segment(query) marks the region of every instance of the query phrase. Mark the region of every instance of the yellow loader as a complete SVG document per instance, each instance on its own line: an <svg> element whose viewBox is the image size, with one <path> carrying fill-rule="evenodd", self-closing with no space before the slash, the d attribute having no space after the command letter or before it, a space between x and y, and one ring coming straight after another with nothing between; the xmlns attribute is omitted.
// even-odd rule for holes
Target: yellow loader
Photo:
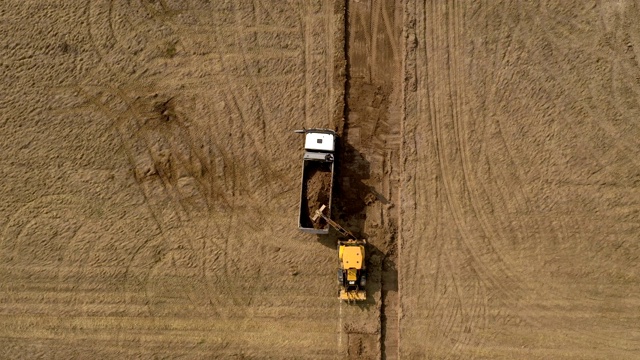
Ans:
<svg viewBox="0 0 640 360"><path fill-rule="evenodd" d="M345 229L322 213L326 207L323 204L320 209L316 211L312 221L314 221L319 217L323 218L340 233L348 238L347 240L338 240L339 266L338 272L339 292L339 299L343 301L350 302L362 301L366 300L366 263L365 250L366 240L362 239L357 239L352 233Z"/></svg>
<svg viewBox="0 0 640 360"><path fill-rule="evenodd" d="M338 241L339 260L338 281L340 286L339 295L340 300L349 302L354 301L362 301L366 300L366 292L365 288L366 284L365 243L366 244L365 240L348 239L350 240Z"/></svg>

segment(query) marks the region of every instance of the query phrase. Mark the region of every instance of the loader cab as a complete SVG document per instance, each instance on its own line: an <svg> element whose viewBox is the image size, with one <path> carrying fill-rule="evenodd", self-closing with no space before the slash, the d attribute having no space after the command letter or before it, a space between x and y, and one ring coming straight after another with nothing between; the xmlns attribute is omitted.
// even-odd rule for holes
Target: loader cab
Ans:
<svg viewBox="0 0 640 360"><path fill-rule="evenodd" d="M342 265L343 269L348 270L358 270L362 269L363 265L364 251L362 246L355 245L357 246L341 246L340 252L341 252Z"/></svg>

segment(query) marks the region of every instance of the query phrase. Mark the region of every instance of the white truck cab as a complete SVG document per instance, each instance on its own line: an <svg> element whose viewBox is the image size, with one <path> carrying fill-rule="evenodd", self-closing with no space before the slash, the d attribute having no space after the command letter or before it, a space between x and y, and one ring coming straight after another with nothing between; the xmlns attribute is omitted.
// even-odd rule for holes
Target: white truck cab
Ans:
<svg viewBox="0 0 640 360"><path fill-rule="evenodd" d="M307 132L305 135L305 150L328 152L335 152L335 133L315 132Z"/></svg>

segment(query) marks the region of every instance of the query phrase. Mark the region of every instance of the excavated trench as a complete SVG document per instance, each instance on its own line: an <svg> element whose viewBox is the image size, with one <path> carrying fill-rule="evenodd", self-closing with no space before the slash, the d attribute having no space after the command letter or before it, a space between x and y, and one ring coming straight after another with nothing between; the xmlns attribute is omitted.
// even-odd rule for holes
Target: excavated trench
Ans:
<svg viewBox="0 0 640 360"><path fill-rule="evenodd" d="M397 358L398 348L398 308L399 304L397 262L398 255L396 237L398 224L397 215L389 211L392 202L397 200L389 190L390 178L397 175L399 144L390 142L392 132L398 131L400 119L389 115L389 109L395 105L391 100L393 89L397 90L401 81L399 63L392 74L388 74L388 63L397 60L390 55L388 62L376 62L370 57L391 54L391 43L400 39L391 39L374 43L371 39L381 34L387 36L385 29L374 30L373 26L376 22L373 6L367 7L357 2L346 1L344 21L344 56L346 61L344 92L344 122L341 135L341 143L337 173L337 181L335 201L339 220L355 233L368 238L369 298L379 291L379 298L377 306L379 322L378 351L381 359ZM365 356L361 350L356 354L349 354L350 357ZM367 22L369 26L362 26L363 19ZM369 47L363 54L362 47ZM375 6L389 6L382 3ZM394 6L391 11L399 11ZM356 340L362 342L361 337Z"/></svg>

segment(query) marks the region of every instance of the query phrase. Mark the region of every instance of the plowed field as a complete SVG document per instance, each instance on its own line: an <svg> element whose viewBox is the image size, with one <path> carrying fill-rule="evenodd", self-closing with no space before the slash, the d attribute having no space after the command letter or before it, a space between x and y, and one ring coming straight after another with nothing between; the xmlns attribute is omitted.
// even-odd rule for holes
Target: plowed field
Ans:
<svg viewBox="0 0 640 360"><path fill-rule="evenodd" d="M7 0L0 7L0 358L74 358L469 359L636 359L640 351L640 29L640 3L631 0L532 2L497 1L267 0ZM300 233L296 228L301 187L302 139L293 129L332 128L340 134L332 214L335 220L368 242L368 301L357 305L341 304L337 298L337 233L320 237Z"/></svg>

